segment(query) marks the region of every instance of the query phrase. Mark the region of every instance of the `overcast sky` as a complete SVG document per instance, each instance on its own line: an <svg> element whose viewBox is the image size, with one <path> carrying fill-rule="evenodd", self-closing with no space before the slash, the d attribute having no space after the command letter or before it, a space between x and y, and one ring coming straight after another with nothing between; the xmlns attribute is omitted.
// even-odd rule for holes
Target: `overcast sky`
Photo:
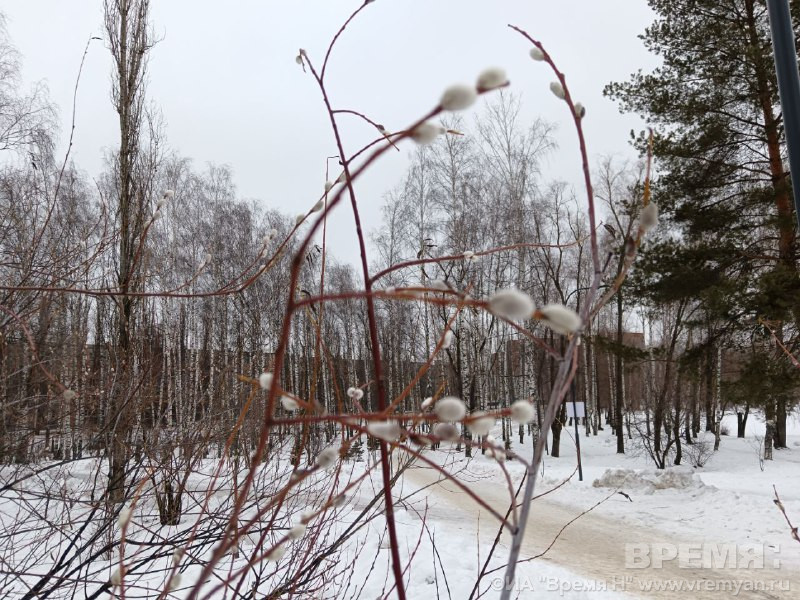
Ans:
<svg viewBox="0 0 800 600"><path fill-rule="evenodd" d="M632 157L628 142L630 129L643 129L644 123L635 116L619 114L615 105L601 96L604 84L655 65L637 37L653 18L644 0L375 0L346 31L334 51L327 78L334 107L360 110L391 130L399 130L433 107L447 84L473 81L484 67L501 66L508 72L514 92L522 93L526 120L540 116L560 126L556 136L559 148L546 165L547 177L579 183L581 173L574 131L569 127L566 107L547 90L552 74L528 57L529 44L505 25L515 23L542 41L565 72L573 94L588 106L585 124L591 157L609 154ZM317 87L294 61L300 46L320 65L331 36L362 0L234 0L153 0L152 20L160 41L150 56L148 96L163 110L169 146L201 167L208 161L232 166L240 195L293 214L314 204L324 183L324 159L337 152ZM0 9L7 15L9 34L22 55L25 82L45 81L60 109L62 134L68 130L74 84L84 46L91 35L102 35L102 0L4 0ZM94 42L89 51L78 95L76 136L73 151L75 163L93 177L101 171L104 149L114 147L119 135L109 97L110 56L103 42ZM405 146L400 153L392 152L367 176L357 190L368 230L378 226L382 194L402 179L411 147ZM336 254L347 261L356 258L350 210L343 205L332 219ZM341 120L349 151L373 138L374 131L356 119Z"/></svg>

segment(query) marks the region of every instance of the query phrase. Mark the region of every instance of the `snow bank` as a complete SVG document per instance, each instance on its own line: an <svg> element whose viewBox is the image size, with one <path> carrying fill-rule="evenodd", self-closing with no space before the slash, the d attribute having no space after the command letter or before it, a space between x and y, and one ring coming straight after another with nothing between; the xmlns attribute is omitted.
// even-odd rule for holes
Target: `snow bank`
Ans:
<svg viewBox="0 0 800 600"><path fill-rule="evenodd" d="M637 470L622 468L612 468L605 471L602 476L593 482L593 487L634 489L645 494L653 494L656 490L673 489L701 489L706 487L700 478L695 476L693 470L687 467L673 467L662 470L654 469Z"/></svg>

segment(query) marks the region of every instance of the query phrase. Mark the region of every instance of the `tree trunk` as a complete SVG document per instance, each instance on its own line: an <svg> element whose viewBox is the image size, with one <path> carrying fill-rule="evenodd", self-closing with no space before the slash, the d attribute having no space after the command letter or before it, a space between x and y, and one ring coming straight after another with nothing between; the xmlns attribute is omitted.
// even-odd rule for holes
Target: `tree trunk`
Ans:
<svg viewBox="0 0 800 600"><path fill-rule="evenodd" d="M746 426L747 421L749 414L750 405L747 402L744 412L740 411L737 411L737 438L745 438Z"/></svg>
<svg viewBox="0 0 800 600"><path fill-rule="evenodd" d="M685 417L684 438L687 445L693 445L692 426L692 422L695 413L697 402L697 391L698 385L696 381L694 381L691 387L692 387L690 395L690 405Z"/></svg>
<svg viewBox="0 0 800 600"><path fill-rule="evenodd" d="M676 449L676 453L674 463L677 466L681 464L682 456L682 448L680 436L680 407L682 370L679 370L677 377L676 386L673 403L674 412L673 417L673 429L672 433Z"/></svg>
<svg viewBox="0 0 800 600"><path fill-rule="evenodd" d="M115 65L113 101L119 119L120 143L117 155L117 175L119 226L119 268L117 282L121 295L117 304L118 367L115 375L119 383L111 393L108 498L111 503L119 503L125 498L125 468L129 455L129 434L132 422L132 406L130 392L133 387L133 362L134 298L126 294L137 290L137 252L145 221L145 200L136 172L140 151L139 147L146 61L150 46L148 24L149 0L107 0L104 5L106 33Z"/></svg>
<svg viewBox="0 0 800 600"><path fill-rule="evenodd" d="M773 450L775 434L775 422L771 420L766 421L766 432L764 440L764 460L773 460Z"/></svg>
<svg viewBox="0 0 800 600"><path fill-rule="evenodd" d="M560 439L562 428L562 420L565 413L565 408L563 403L558 416L553 422L551 426L552 436L551 456L555 458L560 457Z"/></svg>
<svg viewBox="0 0 800 600"><path fill-rule="evenodd" d="M704 373L705 411L706 415L705 422L705 431L713 432L715 420L713 410L713 397L714 389L713 366L714 362L713 347L710 337L710 328L709 331L709 337L706 355L704 363Z"/></svg>
<svg viewBox="0 0 800 600"><path fill-rule="evenodd" d="M772 64L765 64L760 53L754 52L754 59L755 78L759 101L763 116L768 158L777 219L775 223L777 228L779 261L775 268L792 278L793 282L797 277L797 266L795 258L795 246L796 242L794 208L790 192L789 178L784 166L781 148L780 129L783 121L775 115L773 100L774 90L771 84L773 72ZM786 408L785 399L779 397L775 425L775 447L781 448L786 447ZM745 4L750 42L753 48L758 47L759 39L755 11L754 0L747 0ZM800 325L800 303L794 303L794 316L795 325Z"/></svg>
<svg viewBox="0 0 800 600"><path fill-rule="evenodd" d="M614 424L616 434L617 438L616 443L616 454L624 454L625 450L623 426L624 377L622 355L621 351L623 342L623 305L622 292L620 289L617 293L617 351L615 359L616 377L617 382L616 386Z"/></svg>
<svg viewBox="0 0 800 600"><path fill-rule="evenodd" d="M787 417L786 398L782 395L777 398L776 405L776 419L775 444L775 448L786 448L786 433Z"/></svg>

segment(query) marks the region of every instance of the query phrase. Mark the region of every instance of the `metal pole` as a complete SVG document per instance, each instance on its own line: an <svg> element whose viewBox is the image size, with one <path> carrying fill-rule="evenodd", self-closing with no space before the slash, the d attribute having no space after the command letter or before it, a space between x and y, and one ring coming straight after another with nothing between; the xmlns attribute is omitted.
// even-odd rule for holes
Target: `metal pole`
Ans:
<svg viewBox="0 0 800 600"><path fill-rule="evenodd" d="M777 78L789 158L789 164L793 182L792 186L796 217L800 227L800 74L798 70L798 59L795 44L795 39L790 11L789 0L767 0L767 4L772 37Z"/></svg>
<svg viewBox="0 0 800 600"><path fill-rule="evenodd" d="M571 386L571 396L573 407L573 417L574 423L577 458L577 463L579 475L579 481L583 481L583 480L580 445L580 438L577 411L574 377Z"/></svg>

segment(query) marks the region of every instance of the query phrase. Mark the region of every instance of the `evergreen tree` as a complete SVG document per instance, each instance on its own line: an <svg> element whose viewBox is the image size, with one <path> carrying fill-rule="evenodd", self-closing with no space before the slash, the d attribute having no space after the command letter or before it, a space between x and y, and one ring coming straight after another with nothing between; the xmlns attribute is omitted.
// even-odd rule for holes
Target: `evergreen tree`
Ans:
<svg viewBox="0 0 800 600"><path fill-rule="evenodd" d="M786 336L800 324L800 281L797 274L795 221L789 173L785 165L785 149L766 4L763 0L648 0L657 18L641 37L649 50L663 59L662 65L650 73L637 72L628 81L608 84L605 93L619 102L622 111L641 113L656 129L654 153L659 176L653 192L671 229L645 251L651 257L643 269L666 295L699 299L711 344L714 336L756 329L758 316L780 322L779 330ZM776 415L779 446L785 445L786 395L780 395L773 405L767 404L767 416ZM795 32L800 28L800 2L791 2ZM643 134L635 142L644 144Z"/></svg>

